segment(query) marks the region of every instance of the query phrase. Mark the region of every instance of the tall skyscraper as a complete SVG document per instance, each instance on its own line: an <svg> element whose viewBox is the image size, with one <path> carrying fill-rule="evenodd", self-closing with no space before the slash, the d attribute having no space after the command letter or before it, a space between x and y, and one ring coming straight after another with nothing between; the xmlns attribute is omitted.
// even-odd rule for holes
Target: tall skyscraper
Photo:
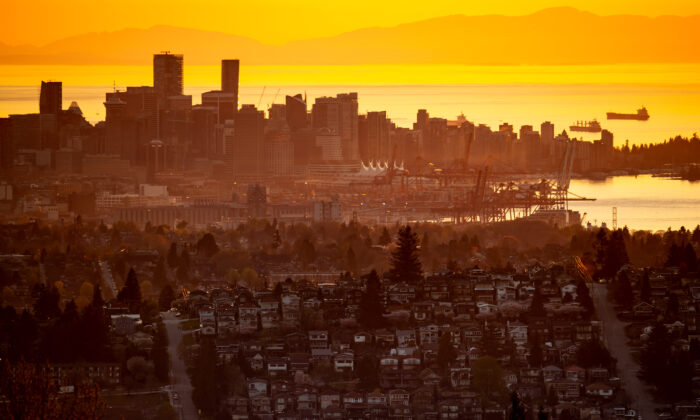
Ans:
<svg viewBox="0 0 700 420"><path fill-rule="evenodd" d="M233 119L237 109L237 101L236 94L222 91L210 91L202 93L201 97L202 105L216 110L217 116L217 124L224 124L225 121Z"/></svg>
<svg viewBox="0 0 700 420"><path fill-rule="evenodd" d="M106 114L105 121L105 133L104 146L99 148L100 152L111 155L122 155L124 147L124 141L127 130L126 125L127 107L127 103L123 101L116 95L111 95L108 93L104 102Z"/></svg>
<svg viewBox="0 0 700 420"><path fill-rule="evenodd" d="M234 117L233 130L226 130L225 139L225 153L227 162L230 166L233 177L243 177L249 179L257 179L261 177L265 169L264 154L264 131L265 119L264 112L258 109L253 105L243 105ZM229 121L225 126L229 128Z"/></svg>
<svg viewBox="0 0 700 420"><path fill-rule="evenodd" d="M543 144L548 145L552 143L554 139L554 124L548 121L546 121L541 124L540 136L541 134L541 140Z"/></svg>
<svg viewBox="0 0 700 420"><path fill-rule="evenodd" d="M390 129L390 121L386 115L386 110L379 112L367 112L367 156L362 158L366 160L383 161L387 161L391 159L390 143L389 139Z"/></svg>
<svg viewBox="0 0 700 420"><path fill-rule="evenodd" d="M123 158L139 165L146 165L147 159L146 147L149 141L158 138L161 133L160 126L166 121L160 119L157 110L158 106L155 90L152 86L130 86L124 91L107 92L105 106L107 114L107 132L112 134L106 134L104 147L99 147L100 153L115 154L121 154Z"/></svg>
<svg viewBox="0 0 700 420"><path fill-rule="evenodd" d="M62 82L46 82L42 81L41 85L40 100L40 114L51 114L58 115L62 109Z"/></svg>
<svg viewBox="0 0 700 420"><path fill-rule="evenodd" d="M291 96L287 95L286 98L285 107L287 124L291 130L296 130L304 128L307 126L307 105L301 94Z"/></svg>
<svg viewBox="0 0 700 420"><path fill-rule="evenodd" d="M161 54L154 54L153 61L153 84L158 100L165 105L165 100L170 96L183 95L183 55L170 54L169 51Z"/></svg>
<svg viewBox="0 0 700 420"><path fill-rule="evenodd" d="M221 90L224 92L229 93L234 95L234 102L235 106L234 110L238 109L239 74L239 59L227 59L221 61Z"/></svg>
<svg viewBox="0 0 700 420"><path fill-rule="evenodd" d="M327 128L341 137L343 157L346 160L359 160L358 109L357 92L338 95L334 98L330 97L323 97L317 98L312 108L312 119L314 128Z"/></svg>

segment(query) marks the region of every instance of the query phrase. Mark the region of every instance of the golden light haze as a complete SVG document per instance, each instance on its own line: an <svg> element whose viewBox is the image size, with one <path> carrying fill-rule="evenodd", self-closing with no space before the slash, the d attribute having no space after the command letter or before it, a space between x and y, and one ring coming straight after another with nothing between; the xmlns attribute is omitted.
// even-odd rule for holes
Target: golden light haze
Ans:
<svg viewBox="0 0 700 420"><path fill-rule="evenodd" d="M195 1L171 0L125 0L115 1L73 0L66 2L51 0L3 1L3 23L0 27L0 43L12 45L30 44L41 45L66 37L91 32L111 31L127 28L144 28L160 24L217 31L249 37L267 43L279 44L295 40L333 35L361 28L376 26L391 26L436 17L456 14L475 15L497 14L514 16L529 14L548 7L569 6L601 15L631 14L648 16L671 15L687 16L700 13L700 2L696 0L625 0L621 1L585 0L554 1L550 0L511 0L475 1L453 0L431 1L386 1L364 0L343 1L329 0L295 1L280 0L250 1L203 0Z"/></svg>

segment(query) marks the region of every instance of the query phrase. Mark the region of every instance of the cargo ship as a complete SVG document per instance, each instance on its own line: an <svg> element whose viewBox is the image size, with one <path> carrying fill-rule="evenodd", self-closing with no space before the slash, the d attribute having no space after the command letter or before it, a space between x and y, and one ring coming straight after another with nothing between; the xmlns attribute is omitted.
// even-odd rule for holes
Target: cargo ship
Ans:
<svg viewBox="0 0 700 420"><path fill-rule="evenodd" d="M633 114L618 113L610 112L607 113L607 119L628 120L636 120L645 121L649 119L649 115L645 107L637 110L637 112Z"/></svg>
<svg viewBox="0 0 700 420"><path fill-rule="evenodd" d="M571 131L590 132L601 132L602 130L600 123L595 119L587 122L583 121L578 121L575 125L571 125L570 128Z"/></svg>

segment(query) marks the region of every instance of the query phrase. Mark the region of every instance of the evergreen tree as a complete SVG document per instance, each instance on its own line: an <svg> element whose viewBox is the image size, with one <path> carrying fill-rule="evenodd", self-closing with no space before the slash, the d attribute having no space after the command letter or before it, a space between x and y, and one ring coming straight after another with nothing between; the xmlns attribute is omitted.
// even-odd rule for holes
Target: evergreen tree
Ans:
<svg viewBox="0 0 700 420"><path fill-rule="evenodd" d="M217 359L215 346L212 340L206 339L202 341L197 359L196 359L192 377L192 383L193 389L192 394L192 398L196 407L207 415L212 415L216 413L218 403L217 386L216 382L217 372L217 367L216 363Z"/></svg>
<svg viewBox="0 0 700 420"><path fill-rule="evenodd" d="M382 328L385 324L385 319L383 314L384 310L381 293L381 286L379 277L376 271L374 270L365 276L366 286L363 298L359 305L358 322L366 328L373 329Z"/></svg>
<svg viewBox="0 0 700 420"><path fill-rule="evenodd" d="M615 276L621 267L629 262L629 260L623 234L621 230L617 230L612 233L610 239L605 241L603 247L603 253L601 273L605 278L611 278Z"/></svg>
<svg viewBox="0 0 700 420"><path fill-rule="evenodd" d="M351 273L356 273L358 269L357 260L355 253L352 247L349 247L346 256L346 262L347 270Z"/></svg>
<svg viewBox="0 0 700 420"><path fill-rule="evenodd" d="M183 247L183 249L180 255L180 262L179 267L183 268L188 274L191 267L191 261L189 252L187 247Z"/></svg>
<svg viewBox="0 0 700 420"><path fill-rule="evenodd" d="M614 284L613 295L616 303L624 308L628 310L632 308L634 300L633 290L626 271L621 271L618 275L617 279Z"/></svg>
<svg viewBox="0 0 700 420"><path fill-rule="evenodd" d="M642 279L640 283L640 297L641 301L649 303L651 302L651 289L649 276L649 272L645 269Z"/></svg>
<svg viewBox="0 0 700 420"><path fill-rule="evenodd" d="M578 349L576 355L577 364L584 368L599 367L603 367L607 368L611 366L614 360L605 346L597 339L593 339L582 343Z"/></svg>
<svg viewBox="0 0 700 420"><path fill-rule="evenodd" d="M675 242L671 244L669 249L667 258L665 266L670 267L679 267L683 259L682 250Z"/></svg>
<svg viewBox="0 0 700 420"><path fill-rule="evenodd" d="M118 294L118 300L129 305L131 313L136 313L138 312L142 297L139 283L135 272L133 268L131 268L128 273L124 286Z"/></svg>
<svg viewBox="0 0 700 420"><path fill-rule="evenodd" d="M576 300L581 306L584 310L584 317L589 318L594 314L594 305L588 286L583 278L580 278L577 284Z"/></svg>
<svg viewBox="0 0 700 420"><path fill-rule="evenodd" d="M666 316L671 319L676 319L678 315L679 307L679 303L677 295L673 294L669 294L668 301L666 311Z"/></svg>
<svg viewBox="0 0 700 420"><path fill-rule="evenodd" d="M692 398L693 394L693 360L689 352L683 351L677 351L671 358L668 363L669 367L666 377L666 385L662 390L667 398L673 401L680 401Z"/></svg>
<svg viewBox="0 0 700 420"><path fill-rule="evenodd" d="M691 241L699 245L700 245L700 225L697 225L695 229L693 231L691 237Z"/></svg>
<svg viewBox="0 0 700 420"><path fill-rule="evenodd" d="M168 342L168 338L166 328L163 322L161 321L158 323L151 351L151 359L154 364L154 373L157 379L163 383L169 383L169 375L170 363L168 349L167 350Z"/></svg>
<svg viewBox="0 0 700 420"><path fill-rule="evenodd" d="M296 251L297 251L299 259L303 267L305 268L316 260L316 250L314 245L308 237L304 237L301 241L297 241Z"/></svg>
<svg viewBox="0 0 700 420"><path fill-rule="evenodd" d="M178 254L177 243L173 242L170 247L167 256L167 262L171 269L174 269L180 265L180 263Z"/></svg>
<svg viewBox="0 0 700 420"><path fill-rule="evenodd" d="M378 243L383 246L387 246L391 241L391 237L386 227L384 227L380 236Z"/></svg>
<svg viewBox="0 0 700 420"><path fill-rule="evenodd" d="M483 331L482 344L485 355L496 357L500 356L499 349L498 341L492 326L486 324Z"/></svg>
<svg viewBox="0 0 700 420"><path fill-rule="evenodd" d="M430 245L430 241L429 234L425 231L421 239L420 245L421 251L424 255L428 253L429 253Z"/></svg>
<svg viewBox="0 0 700 420"><path fill-rule="evenodd" d="M101 286L98 284L96 284L93 289L93 294L92 301L91 303L93 307L102 309L103 307L104 309L105 302L103 298L101 290Z"/></svg>
<svg viewBox="0 0 700 420"><path fill-rule="evenodd" d="M165 264L163 257L159 257L153 272L153 281L154 285L158 287L162 287L168 283L168 279Z"/></svg>
<svg viewBox="0 0 700 420"><path fill-rule="evenodd" d="M510 420L525 420L526 416L525 409L521 403L519 396L516 392L512 392L511 397L511 407L510 412L508 418Z"/></svg>
<svg viewBox="0 0 700 420"><path fill-rule="evenodd" d="M697 256L694 249L692 245L688 241L685 245L683 252L683 261L686 265L686 269L691 272L694 272L698 265L698 261Z"/></svg>
<svg viewBox="0 0 700 420"><path fill-rule="evenodd" d="M102 297L100 286L96 285L94 289L92 302L85 308L81 317L80 328L83 337L82 342L82 351L86 360L93 361L105 361L109 360L111 355L109 337L109 330L110 326L107 320L104 308L104 301Z"/></svg>
<svg viewBox="0 0 700 420"><path fill-rule="evenodd" d="M210 258L219 252L219 248L214 237L211 233L206 233L197 243L197 253L203 255L208 258Z"/></svg>
<svg viewBox="0 0 700 420"><path fill-rule="evenodd" d="M159 307L161 311L166 311L170 310L172 303L176 298L174 290L170 284L166 284L162 289L159 296Z"/></svg>
<svg viewBox="0 0 700 420"><path fill-rule="evenodd" d="M535 283L535 288L532 299L530 304L529 313L531 316L540 317L545 316L546 312L544 306L544 299L541 294L540 285L539 283Z"/></svg>
<svg viewBox="0 0 700 420"><path fill-rule="evenodd" d="M275 251L281 246L282 242L281 236L279 230L280 229L275 229L271 245L271 248Z"/></svg>
<svg viewBox="0 0 700 420"><path fill-rule="evenodd" d="M668 362L671 357L671 341L666 328L662 322L657 322L653 328L650 334L645 347L642 352L641 357L641 362L642 374L645 379L656 386L663 386L665 380L668 374Z"/></svg>
<svg viewBox="0 0 700 420"><path fill-rule="evenodd" d="M357 375L360 380L359 388L365 391L372 391L379 387L379 375L377 363L371 356L365 355L358 361L357 370Z"/></svg>
<svg viewBox="0 0 700 420"><path fill-rule="evenodd" d="M392 267L390 271L390 275L394 281L405 281L409 283L417 283L423 281L423 275L422 266L418 254L418 246L416 234L411 229L409 225L399 229L396 249L392 253L391 261Z"/></svg>
<svg viewBox="0 0 700 420"><path fill-rule="evenodd" d="M37 296L37 299L34 304L34 313L36 318L41 321L52 319L60 316L61 312L59 305L60 299L60 295L58 290L54 285L48 288L42 284L34 289L38 290Z"/></svg>
<svg viewBox="0 0 700 420"><path fill-rule="evenodd" d="M539 336L534 332L530 338L530 347L529 351L528 360L530 366L537 367L541 367L543 363L544 358L542 349L540 344L540 340Z"/></svg>
<svg viewBox="0 0 700 420"><path fill-rule="evenodd" d="M455 349L452 343L450 333L443 333L443 335L439 337L438 343L439 347L438 348L437 361L441 368L446 372L449 365L451 363L456 359L457 354Z"/></svg>
<svg viewBox="0 0 700 420"><path fill-rule="evenodd" d="M43 348L42 352L51 362L68 363L76 360L82 352L83 348L81 341L81 332L79 323L80 317L75 302L71 300L66 304L63 312L53 325L50 326L46 332L46 336L42 343Z"/></svg>
<svg viewBox="0 0 700 420"><path fill-rule="evenodd" d="M283 291L283 287L281 282L278 282L275 286L273 290L273 296L279 300L281 298Z"/></svg>

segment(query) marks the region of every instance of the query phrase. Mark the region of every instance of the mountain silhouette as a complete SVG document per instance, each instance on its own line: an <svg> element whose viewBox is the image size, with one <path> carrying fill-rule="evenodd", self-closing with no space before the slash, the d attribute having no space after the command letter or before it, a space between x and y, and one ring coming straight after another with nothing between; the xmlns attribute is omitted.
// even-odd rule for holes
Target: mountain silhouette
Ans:
<svg viewBox="0 0 700 420"><path fill-rule="evenodd" d="M91 33L70 37L42 46L11 46L0 44L0 64L147 64L153 53L166 50L184 54L186 64L217 64L222 57L237 57L247 64L463 64L478 65L501 64L530 64L535 65L568 64L671 63L700 62L700 15L651 17L632 15L601 16L567 7L546 9L526 16L485 15L481 16L452 15L388 27L366 28L334 36L289 42L283 45L268 45L246 37L217 32L160 25L144 29L125 29L112 32Z"/></svg>

